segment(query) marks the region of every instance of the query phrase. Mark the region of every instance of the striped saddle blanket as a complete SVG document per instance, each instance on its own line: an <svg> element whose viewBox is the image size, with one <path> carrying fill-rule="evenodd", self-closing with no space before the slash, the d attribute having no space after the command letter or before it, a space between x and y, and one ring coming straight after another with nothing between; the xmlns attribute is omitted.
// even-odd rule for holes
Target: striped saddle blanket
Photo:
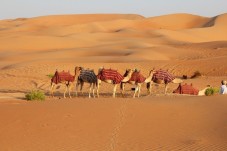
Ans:
<svg viewBox="0 0 227 151"><path fill-rule="evenodd" d="M97 77L93 70L85 69L83 69L83 71L82 69L78 78L80 81L91 83L96 83L97 81Z"/></svg>
<svg viewBox="0 0 227 151"><path fill-rule="evenodd" d="M73 82L75 80L75 76L72 75L68 72L63 71L61 72L56 71L54 75L51 80L51 82L55 83L56 84L60 83L61 82L67 81L68 82Z"/></svg>
<svg viewBox="0 0 227 151"><path fill-rule="evenodd" d="M193 87L191 83L191 85L186 84L182 85L180 83L177 89L172 92L174 93L183 94L198 95L199 91L199 90Z"/></svg>
<svg viewBox="0 0 227 151"><path fill-rule="evenodd" d="M160 83L158 81L162 80L166 83L168 83L175 79L175 77L167 71L163 70L157 70L153 75L152 80L157 83Z"/></svg>
<svg viewBox="0 0 227 151"><path fill-rule="evenodd" d="M102 69L101 71L97 76L98 79L103 80L113 80L114 85L115 84L119 84L124 78L117 70L109 69Z"/></svg>
<svg viewBox="0 0 227 151"><path fill-rule="evenodd" d="M139 72L133 72L131 77L129 81L135 81L137 83L143 83L144 82L146 78Z"/></svg>

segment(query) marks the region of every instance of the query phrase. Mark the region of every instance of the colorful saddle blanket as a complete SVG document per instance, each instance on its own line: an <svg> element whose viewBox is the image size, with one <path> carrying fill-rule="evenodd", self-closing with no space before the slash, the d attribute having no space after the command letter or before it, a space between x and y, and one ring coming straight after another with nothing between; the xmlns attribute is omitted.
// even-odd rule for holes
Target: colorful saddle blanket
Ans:
<svg viewBox="0 0 227 151"><path fill-rule="evenodd" d="M137 83L143 83L144 82L146 78L139 72L133 72L133 73L129 81L135 81Z"/></svg>
<svg viewBox="0 0 227 151"><path fill-rule="evenodd" d="M56 71L54 75L51 80L51 82L55 83L56 84L57 84L64 81L73 82L75 80L75 76L72 75L68 72L63 71L61 72Z"/></svg>
<svg viewBox="0 0 227 151"><path fill-rule="evenodd" d="M83 71L82 69L78 78L80 80L84 82L93 83L97 82L97 77L93 70L83 69Z"/></svg>
<svg viewBox="0 0 227 151"><path fill-rule="evenodd" d="M108 69L102 69L102 70L97 76L98 79L103 80L113 80L114 85L115 84L119 84L124 78L119 72L116 71L118 70Z"/></svg>
<svg viewBox="0 0 227 151"><path fill-rule="evenodd" d="M182 85L180 83L177 89L172 92L174 93L183 94L198 95L199 91L199 90L193 87L191 83L191 85L186 84Z"/></svg>
<svg viewBox="0 0 227 151"><path fill-rule="evenodd" d="M166 83L168 83L175 79L175 77L167 71L161 70L157 70L153 75L152 80L155 82L162 80Z"/></svg>

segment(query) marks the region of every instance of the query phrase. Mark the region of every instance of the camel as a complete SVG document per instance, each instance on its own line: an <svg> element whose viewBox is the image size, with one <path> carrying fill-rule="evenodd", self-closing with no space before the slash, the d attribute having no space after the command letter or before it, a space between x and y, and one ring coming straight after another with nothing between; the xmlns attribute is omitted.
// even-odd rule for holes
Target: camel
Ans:
<svg viewBox="0 0 227 151"><path fill-rule="evenodd" d="M152 76L151 82L148 82L147 85L148 93L151 94L151 88L153 83L161 84L165 84L165 87L164 94L166 94L168 85L169 83L173 83L178 84L183 82L184 81L178 78L176 78L167 71L163 70L159 69L161 70L157 70L153 69L150 72L150 76Z"/></svg>
<svg viewBox="0 0 227 151"><path fill-rule="evenodd" d="M147 78L143 77L144 76L140 73L141 72L136 70L134 71L133 72L130 79L126 82L121 82L121 90L123 91L121 91L123 98L124 96L124 91L126 83L133 84L131 85L136 85L136 86L133 97L134 99L136 96L136 92L137 94L138 92L137 97L140 97L141 87L143 83L150 83L152 80L152 76L153 76L152 72L150 72ZM128 72L126 69L126 74L125 72L124 76L128 76Z"/></svg>
<svg viewBox="0 0 227 151"><path fill-rule="evenodd" d="M200 96L204 96L207 89L210 88L210 85L206 85L208 86L204 88L205 89L200 90L192 86L194 85L185 83L184 85L179 84L178 88L173 91L173 93L179 94L190 95Z"/></svg>
<svg viewBox="0 0 227 151"><path fill-rule="evenodd" d="M104 69L103 67L98 70L97 81L97 95L99 98L99 93L100 85L102 81L107 83L112 84L114 85L113 92L113 98L115 98L116 94L117 86L122 82L126 82L130 79L132 72L132 71L130 68L128 71L128 76L124 77L116 70L108 69Z"/></svg>
<svg viewBox="0 0 227 151"><path fill-rule="evenodd" d="M68 94L71 99L71 94L70 92L75 82L77 82L78 77L80 73L81 69L80 67L75 67L75 74L74 76L72 75L68 72L63 72L65 71L60 72L56 71L54 76L51 80L51 85L50 92L52 97L54 97L54 90L57 85L65 85L64 98L66 98L65 94L68 90Z"/></svg>
<svg viewBox="0 0 227 151"><path fill-rule="evenodd" d="M77 90L79 85L81 85L80 90L81 92L84 84L84 83L88 83L90 84L89 93L89 98L91 98L91 89L92 91L94 99L95 97L95 93L94 95L95 87L97 87L97 77L94 72L94 70L87 69L83 69L83 67L78 77L78 80L76 84L76 97L77 95Z"/></svg>

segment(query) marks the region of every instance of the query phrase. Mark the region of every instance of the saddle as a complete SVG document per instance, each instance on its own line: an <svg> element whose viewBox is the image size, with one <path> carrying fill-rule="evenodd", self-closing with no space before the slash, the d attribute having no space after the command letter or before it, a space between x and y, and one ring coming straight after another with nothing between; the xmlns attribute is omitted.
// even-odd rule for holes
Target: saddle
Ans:
<svg viewBox="0 0 227 151"><path fill-rule="evenodd" d="M193 87L191 83L191 85L189 85L186 83L183 85L179 84L178 88L177 89L173 91L173 93L184 94L194 95L198 95L199 91L199 90Z"/></svg>
<svg viewBox="0 0 227 151"><path fill-rule="evenodd" d="M103 81L106 80L112 80L113 82L113 84L119 84L124 78L117 70L109 69L102 69L101 71L97 76L97 78Z"/></svg>
<svg viewBox="0 0 227 151"><path fill-rule="evenodd" d="M137 83L142 83L147 79L139 72L133 72L131 77L129 81L135 81Z"/></svg>
<svg viewBox="0 0 227 151"><path fill-rule="evenodd" d="M97 78L95 72L94 74L94 70L87 69L83 69L83 71L82 69L78 78L78 79L83 81L86 82L92 83L97 82Z"/></svg>
<svg viewBox="0 0 227 151"><path fill-rule="evenodd" d="M63 71L61 72L56 71L52 79L51 78L51 82L55 83L56 84L66 81L69 82L73 82L75 80L75 76L72 75L68 72Z"/></svg>
<svg viewBox="0 0 227 151"><path fill-rule="evenodd" d="M167 71L161 70L156 71L153 75L152 80L157 83L161 83L161 81L164 81L164 83L168 83L175 79L175 77Z"/></svg>

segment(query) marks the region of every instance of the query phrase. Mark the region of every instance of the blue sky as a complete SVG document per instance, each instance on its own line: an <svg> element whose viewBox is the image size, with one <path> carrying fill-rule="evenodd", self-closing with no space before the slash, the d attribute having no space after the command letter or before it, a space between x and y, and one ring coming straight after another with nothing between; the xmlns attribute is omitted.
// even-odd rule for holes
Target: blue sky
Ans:
<svg viewBox="0 0 227 151"><path fill-rule="evenodd" d="M26 17L30 17L50 15L57 14L77 14L110 13L138 14L148 17L157 16L165 14L180 13L187 13L199 15L212 17L223 13L227 13L227 0L0 0L0 19L4 19Z"/></svg>

